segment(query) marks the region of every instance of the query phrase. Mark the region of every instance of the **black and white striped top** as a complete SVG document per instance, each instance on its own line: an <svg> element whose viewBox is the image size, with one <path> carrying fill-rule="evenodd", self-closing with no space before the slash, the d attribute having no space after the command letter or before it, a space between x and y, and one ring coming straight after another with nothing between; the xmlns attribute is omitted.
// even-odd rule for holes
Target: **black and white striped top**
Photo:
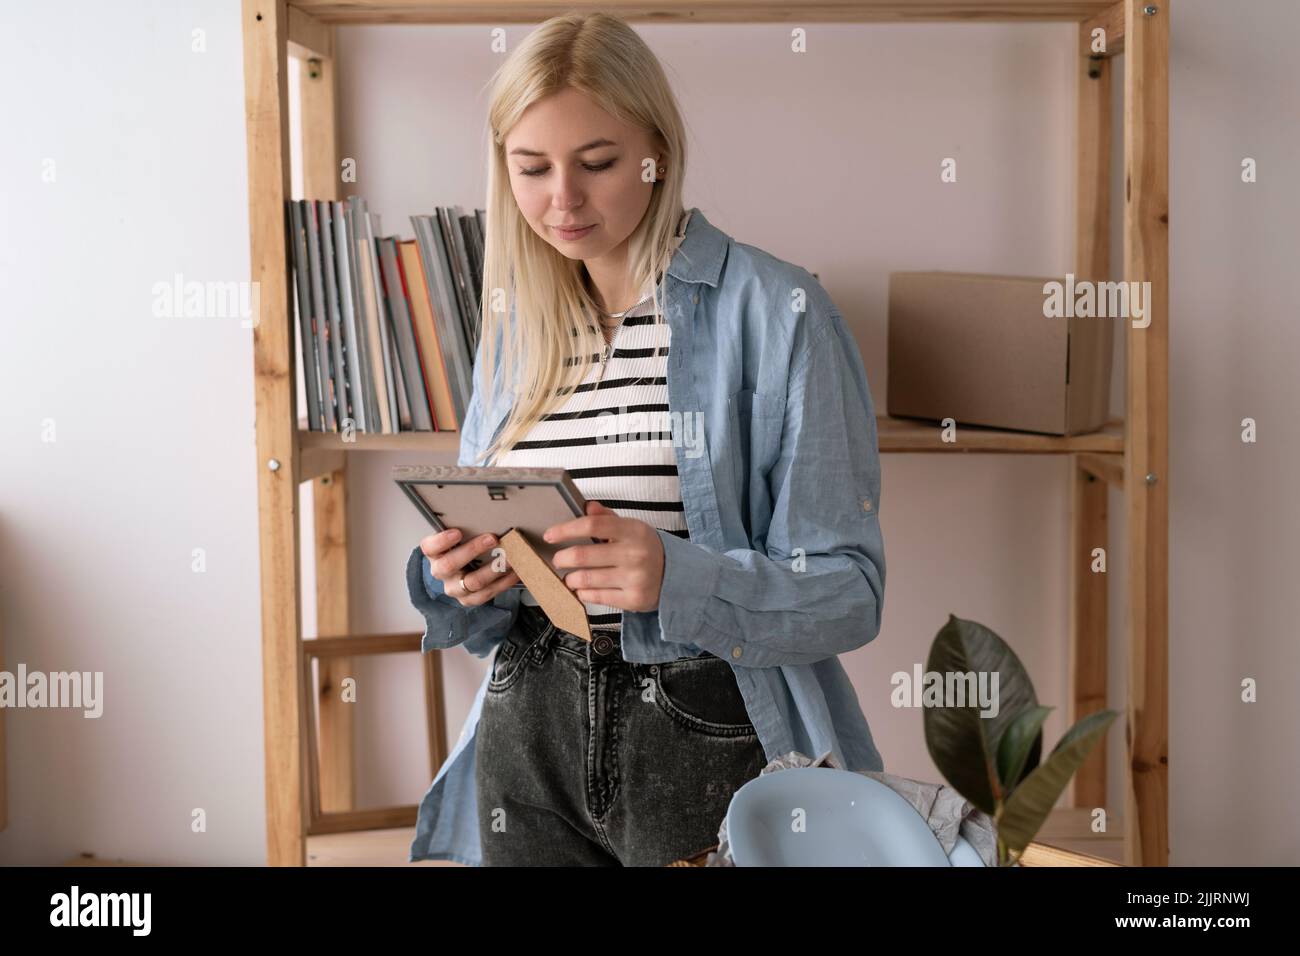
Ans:
<svg viewBox="0 0 1300 956"><path fill-rule="evenodd" d="M582 383L496 463L503 467L561 467L568 470L585 499L597 501L624 517L637 519L689 540L681 496L668 412L666 373L671 334L664 316L655 313L647 285L643 301L626 311L615 333L602 376L601 355L594 355ZM621 627L621 609L586 602L588 621L593 632L618 633ZM521 599L528 604L538 604L525 588Z"/></svg>

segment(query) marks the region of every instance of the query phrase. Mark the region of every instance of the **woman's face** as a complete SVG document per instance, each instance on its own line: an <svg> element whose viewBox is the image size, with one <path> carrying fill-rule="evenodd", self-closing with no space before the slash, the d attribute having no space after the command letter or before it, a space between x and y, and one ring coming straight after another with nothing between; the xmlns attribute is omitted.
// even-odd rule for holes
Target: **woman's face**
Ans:
<svg viewBox="0 0 1300 956"><path fill-rule="evenodd" d="M512 190L521 213L535 232L565 256L588 261L623 252L623 244L639 224L649 205L655 183L643 180L644 159L658 165L661 154L647 131L621 122L580 91L569 87L532 104L506 137L504 143ZM557 227L575 227L573 233Z"/></svg>

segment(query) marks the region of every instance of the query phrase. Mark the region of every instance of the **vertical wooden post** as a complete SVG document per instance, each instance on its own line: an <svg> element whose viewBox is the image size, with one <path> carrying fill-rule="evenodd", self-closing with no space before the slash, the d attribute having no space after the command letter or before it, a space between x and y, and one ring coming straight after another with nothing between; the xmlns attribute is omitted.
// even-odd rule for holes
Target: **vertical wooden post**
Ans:
<svg viewBox="0 0 1300 956"><path fill-rule="evenodd" d="M1124 824L1126 863L1160 867L1168 864L1168 293L1168 42L1172 0L1125 0L1125 135L1124 280L1151 285L1142 329L1127 323L1127 402L1124 482L1130 588L1128 630L1129 646L1128 765Z"/></svg>
<svg viewBox="0 0 1300 956"><path fill-rule="evenodd" d="M351 634L348 588L347 471L342 469L316 479L313 484L316 569L316 597L320 635L325 636L346 636ZM355 781L354 764L355 738L354 705L343 701L340 691L345 678L355 677L354 658L320 658L318 698L320 729L320 784L322 809L326 812L349 810L355 808Z"/></svg>
<svg viewBox="0 0 1300 956"><path fill-rule="evenodd" d="M1073 481L1071 549L1070 652L1073 686L1068 725L1107 705L1108 575L1092 571L1092 549L1109 549L1107 520L1108 484L1080 466L1077 456L1071 456ZM1075 271L1079 279L1108 280L1110 256L1111 88L1112 65L1108 58L1093 56L1090 21L1079 26L1077 69L1077 150ZM1106 806L1106 743L1104 739L1078 771L1073 781L1073 806L1083 809ZM1113 342L1113 331L1105 340Z"/></svg>
<svg viewBox="0 0 1300 956"><path fill-rule="evenodd" d="M435 776L449 755L448 738L448 727L446 713L443 669L442 664L445 651L435 650L420 654L424 660L423 669L430 768L430 777Z"/></svg>
<svg viewBox="0 0 1300 956"><path fill-rule="evenodd" d="M314 200L339 200L341 193L337 140L335 31L332 26L318 25L311 33L315 46L327 49L303 49L304 58L299 59L304 198ZM313 494L318 634L322 636L346 636L351 634L349 591L346 454L339 469L313 480ZM354 734L353 705L342 701L339 690L345 677L355 677L353 658L319 658L319 681L316 699L320 723L319 783L321 809L326 812L351 810L355 805Z"/></svg>
<svg viewBox="0 0 1300 956"><path fill-rule="evenodd" d="M242 0L244 47L251 274L259 285L260 312L254 328L255 396L260 555L268 865L305 865L306 775L303 763L306 712L302 677L301 608L299 593L297 410L285 204L290 188L287 80L288 14L286 0Z"/></svg>
<svg viewBox="0 0 1300 956"><path fill-rule="evenodd" d="M1070 653L1073 682L1071 705L1067 722L1071 726L1080 719L1108 706L1108 599L1106 583L1109 575L1092 571L1092 550L1101 547L1109 555L1108 526L1109 484L1075 462L1073 469L1071 553L1071 608ZM1073 807L1090 809L1107 806L1106 742L1104 738L1077 772L1073 781Z"/></svg>

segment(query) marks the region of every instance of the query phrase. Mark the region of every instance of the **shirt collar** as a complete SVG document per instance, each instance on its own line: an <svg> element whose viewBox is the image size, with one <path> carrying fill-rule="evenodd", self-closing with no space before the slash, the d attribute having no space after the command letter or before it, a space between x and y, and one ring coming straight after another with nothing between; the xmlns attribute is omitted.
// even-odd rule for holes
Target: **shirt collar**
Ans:
<svg viewBox="0 0 1300 956"><path fill-rule="evenodd" d="M683 212L676 233L669 241L670 256L669 273L685 282L705 282L716 287L726 250L727 236L711 225L696 206ZM649 303L653 290L653 282L648 279L640 291L637 303L623 314L629 317L651 309Z"/></svg>
<svg viewBox="0 0 1300 956"><path fill-rule="evenodd" d="M716 287L726 255L729 237L710 223L698 207L693 207L685 212L684 236L673 238L674 251L667 270L673 276L685 282L697 283L703 282Z"/></svg>

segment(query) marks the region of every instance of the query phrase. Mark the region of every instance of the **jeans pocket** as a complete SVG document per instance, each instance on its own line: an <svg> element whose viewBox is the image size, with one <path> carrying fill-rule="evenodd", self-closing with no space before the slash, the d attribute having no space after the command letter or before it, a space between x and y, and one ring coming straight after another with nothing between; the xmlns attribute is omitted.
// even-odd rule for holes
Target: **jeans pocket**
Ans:
<svg viewBox="0 0 1300 956"><path fill-rule="evenodd" d="M677 723L689 729L708 736L742 738L756 736L757 732L749 717L746 704L730 664L712 654L700 657L675 661L649 666L649 672L654 681L654 699L661 711Z"/></svg>
<svg viewBox="0 0 1300 956"><path fill-rule="evenodd" d="M499 693L505 691L516 683L528 666L532 643L515 629L508 634L498 647L494 656L487 688L488 693Z"/></svg>

